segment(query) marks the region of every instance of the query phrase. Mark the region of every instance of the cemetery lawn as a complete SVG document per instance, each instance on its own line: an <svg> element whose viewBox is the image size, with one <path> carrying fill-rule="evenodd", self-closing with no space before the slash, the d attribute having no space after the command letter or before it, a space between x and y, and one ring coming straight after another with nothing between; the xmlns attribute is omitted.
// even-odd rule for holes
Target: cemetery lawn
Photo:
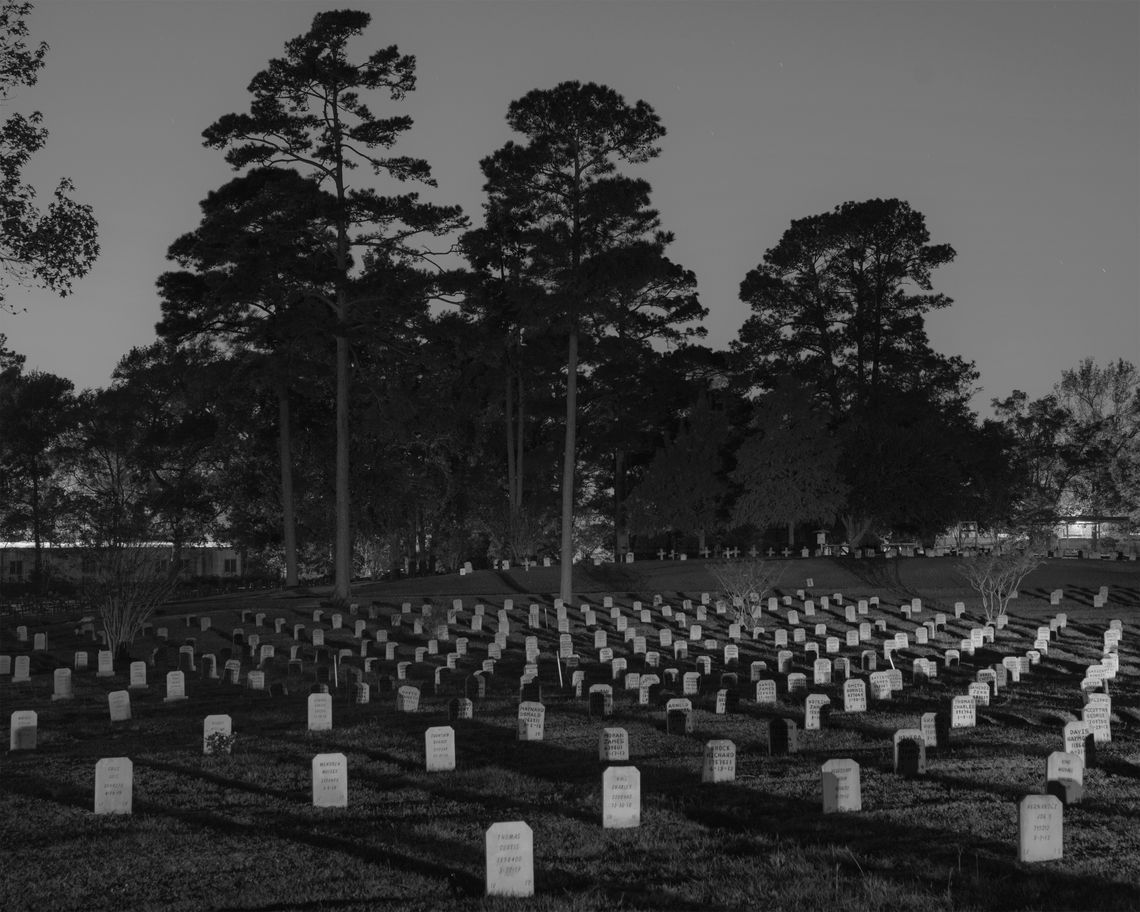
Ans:
<svg viewBox="0 0 1140 912"><path fill-rule="evenodd" d="M632 601L650 608L656 593L674 610L716 589L702 562L651 562L580 570L569 627L587 682L614 684L613 716L598 719L570 687L570 669L557 663L556 568L362 584L340 630L312 617L327 592L256 592L168 606L153 624L168 630L169 653L147 669L149 690L131 692L132 721L109 722L108 693L128 688L127 662L116 662L114 678L95 677L96 643L70 618L0 617L0 653L31 656L31 682L0 678L3 719L22 709L38 713L37 747L4 753L0 770L0 911L162 910L667 910L1138 910L1140 905L1140 572L1137 564L1049 561L1024 582L1007 627L957 668L944 666L942 654L982 624L977 600L947 558L868 561L813 559L788 562L777 596L809 588L816 615L800 619L814 640L816 622L843 639L844 608L820 610L820 597L841 591L844 605L876 594L881 600L860 621L884 619L888 633L911 632L910 647L900 652L906 687L887 701L868 699L867 712L843 713L843 684L814 685L802 645L794 644L795 671L808 673L808 690L790 695L776 666L773 631L789 628L784 606L745 629L736 668L721 661L730 622L710 605L701 635L719 640L707 654L694 641L686 660L661 647L661 666L693 672L697 653L713 658L693 703L692 734L668 733L663 702L681 695L680 682L642 706L600 662L579 606L587 602L630 671L645 671L602 604L607 595L656 650L658 628L678 626L652 607L652 623L642 623ZM1110 683L1112 737L1085 772L1083 802L1064 808L1062 859L1028 864L1018 861L1018 801L1045 790L1047 756L1063 749L1062 725L1082 716L1081 678L1102 653L1102 635L1112 619L1122 620L1118 673ZM976 672L1031 649L1036 632L1060 611L1069 621L1037 666L977 710L977 727L953 730L950 743L928 751L925 775L907 779L893 772L892 735L965 693ZM352 626L358 620L398 642L409 680L393 682L397 665L372 641L371 703L355 704L345 662L332 693L332 730L307 731L307 698L317 679L309 633L319 625L329 646L360 651ZM238 627L277 649L264 666L266 686L284 685L285 695L186 674L187 700L165 703L166 672L178 668L178 645L193 637L195 655L243 654L230 635ZM524 899L485 897L484 833L499 821L524 821L533 829L535 896ZM628 731L631 765L641 770L641 819L636 828L603 829L599 734L608 726ZM545 729L541 742L517 740L517 718L525 636L537 636ZM133 813L94 815L95 763L113 756L133 761ZM830 695L832 710L821 731L801 732L799 753L769 757L766 722L783 717L803 725L806 693ZM841 757L861 766L861 811L823 814L820 766ZM329 752L347 757L348 799L344 808L313 807L311 759ZM481 699L471 676L486 658L504 599L513 599L508 642ZM701 784L705 743L726 738L736 745L735 782ZM455 728L456 769L426 773L424 730L446 724ZM233 754L203 756L203 719L220 713L232 716ZM90 653L90 669L73 673L74 699L52 701L54 669L71 666L78 650ZM756 704L748 667L763 660L779 686L777 704ZM412 661L456 599L463 605L438 654ZM738 711L716 714L716 695L725 671L740 675ZM435 687L434 673L459 636L470 640L458 670ZM949 614L947 630L920 647L912 631L938 611ZM397 712L393 683L420 687L418 712ZM938 659L938 677L913 684L910 663L920 655ZM869 643L841 649L858 677L861 650L875 648L883 670L882 632ZM295 623L305 626L300 675L287 666ZM449 701L466 694L474 699L474 718L449 720ZM155 629L135 643L133 659L150 659L160 643ZM426 603L434 607L421 635L409 628ZM899 605L920 597L922 612L907 621ZM483 631L470 629L475 604L487 606ZM31 633L47 632L48 650L32 652ZM242 609L266 614L263 628L241 617ZM531 603L540 605L540 629L527 626ZM1092 607L1099 586L1109 586L1108 605ZM390 625L405 601L413 606L399 627ZM1050 606L1049 592L1064 588L1061 606ZM16 625L28 626L29 642L16 642ZM257 666L245 649L241 676Z"/></svg>

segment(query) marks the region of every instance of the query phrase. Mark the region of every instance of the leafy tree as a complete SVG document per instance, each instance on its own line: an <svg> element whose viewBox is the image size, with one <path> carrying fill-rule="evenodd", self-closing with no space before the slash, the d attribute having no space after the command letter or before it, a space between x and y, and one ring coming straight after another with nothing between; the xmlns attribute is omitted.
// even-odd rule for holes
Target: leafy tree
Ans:
<svg viewBox="0 0 1140 912"><path fill-rule="evenodd" d="M997 420L1016 443L1014 454L1018 483L1011 519L1014 525L1042 530L1052 526L1056 520L1061 499L1068 485L1077 453L1066 439L1067 414L1052 395L1031 402L1023 391L1015 390L1005 400L992 400Z"/></svg>
<svg viewBox="0 0 1140 912"><path fill-rule="evenodd" d="M37 205L35 188L23 180L23 170L33 155L45 146L48 134L39 110L26 115L14 112L0 124L0 300L0 309L5 309L7 280L44 286L64 296L70 291L72 279L86 275L98 254L97 224L90 206L76 202L71 195L75 189L71 179L62 178L53 192L53 199L44 212ZM5 0L0 4L0 98L7 100L15 88L34 86L45 63L48 46L43 42L33 48L27 44L28 30L25 20L33 7L30 3Z"/></svg>
<svg viewBox="0 0 1140 912"><path fill-rule="evenodd" d="M839 426L843 442L842 473L850 491L842 515L850 541L857 544L867 531L930 543L949 526L964 519L982 521L982 507L999 508L1001 501L982 501L979 496L982 489L989 489L993 498L995 486L1009 483L1005 449L992 449L996 441L989 439L963 404L933 402L922 392L898 392L875 412L859 411Z"/></svg>
<svg viewBox="0 0 1140 912"><path fill-rule="evenodd" d="M1011 550L1007 551L996 550L990 553L968 558L959 564L957 569L980 595L985 616L988 623L992 623L1006 614L1009 601L1017 591L1022 580L1042 562L1040 558L1028 551Z"/></svg>
<svg viewBox="0 0 1140 912"><path fill-rule="evenodd" d="M684 364L660 351L660 346L689 346L693 339L705 336L705 328L697 322L709 313L697 300L695 275L664 257L663 243L636 243L611 255L611 293L608 307L588 321L582 355L584 377L581 416L592 432L586 439L587 453L595 454L600 477L596 487L612 494L612 507L616 557L629 547L629 534L626 499L639 460L649 459L662 424L669 423L693 399L692 387L678 369Z"/></svg>
<svg viewBox="0 0 1140 912"><path fill-rule="evenodd" d="M784 382L756 402L751 423L752 431L739 446L731 479L740 487L733 506L732 518L735 525L751 524L761 529L776 525L787 525L789 546L794 545L794 528L803 522L831 524L845 503L848 491L840 470L842 447L829 428L826 413L816 407L797 385Z"/></svg>
<svg viewBox="0 0 1140 912"><path fill-rule="evenodd" d="M727 486L723 477L724 450L729 434L728 422L723 412L713 410L703 397L683 422L676 436L656 453L630 497L629 507L632 525L636 530L650 533L665 529L697 533L699 552L704 550L706 533L716 525L727 494Z"/></svg>
<svg viewBox="0 0 1140 912"><path fill-rule="evenodd" d="M27 357L7 348L7 335L0 332L0 380L14 379L23 369Z"/></svg>
<svg viewBox="0 0 1140 912"><path fill-rule="evenodd" d="M978 527L996 530L1009 530L1017 527L1014 518L1019 486L1016 467L1017 441L1000 422L988 418L979 424L963 428L958 435L944 435L953 442L960 473L959 487L953 499L952 515L946 526L968 521L976 523ZM934 484L939 483L937 478L931 478Z"/></svg>
<svg viewBox="0 0 1140 912"><path fill-rule="evenodd" d="M1074 494L1090 512L1102 515L1130 515L1134 521L1140 521L1140 448L1140 373L1130 361L1119 359L1102 368L1091 358L1086 358L1074 369L1065 370L1054 391L1059 403L1069 416L1069 436L1082 450L1071 481Z"/></svg>
<svg viewBox="0 0 1140 912"><path fill-rule="evenodd" d="M1140 378L1133 364L1122 359L1103 368L1087 358L1077 368L1064 371L1051 393L1032 402L1024 392L1016 390L1004 400L992 400L997 420L1014 442L1017 486L1013 512L1014 524L1042 532L1063 516L1080 514L1125 515L1140 520L1140 488L1136 469L1140 464Z"/></svg>
<svg viewBox="0 0 1140 912"><path fill-rule="evenodd" d="M149 615L173 593L185 545L208 537L223 510L215 493L218 470L217 407L231 388L226 368L207 348L177 348L161 343L128 352L116 367L110 388L81 393L77 409L78 420L72 434L69 486L77 540L85 544L88 573L86 596L100 612L111 650L119 651L132 641ZM169 541L168 550L155 542Z"/></svg>
<svg viewBox="0 0 1140 912"><path fill-rule="evenodd" d="M242 360L254 381L271 389L277 400L278 453L281 523L287 587L298 584L291 406L304 359L314 358L313 336L326 336L324 307L312 296L313 289L331 288L336 276L336 237L326 221L333 199L312 181L289 169L256 168L208 195L201 205L203 217L198 229L174 241L168 254L182 269L159 277L163 316L156 329L162 338L174 342L204 338L242 347L252 356Z"/></svg>
<svg viewBox="0 0 1140 912"><path fill-rule="evenodd" d="M390 345L381 352L361 351L360 387L368 392L357 414L354 456L358 489L365 493L356 522L363 535L390 541L392 550L430 567L436 556L451 567L469 547L468 536L475 518L482 513L480 500L488 475L489 424L485 419L489 390L489 366L480 360L481 349L471 341L476 330L462 317L451 312L431 319L426 312L426 300L419 296L424 309L419 318L383 332ZM414 281L405 292L418 296Z"/></svg>
<svg viewBox="0 0 1140 912"><path fill-rule="evenodd" d="M274 355L243 346L229 352L223 373L242 394L218 396L216 415L219 446L216 493L225 510L218 518L218 535L246 553L248 567L262 562L267 570L284 574L284 505L281 467L282 409L276 381L278 370ZM289 367L287 412L292 510L296 531L297 575L323 575L329 573L333 523L329 505L333 490L334 447L333 420L328 406L334 395L334 379L326 367L333 340L315 335L312 350L288 356Z"/></svg>
<svg viewBox="0 0 1140 912"><path fill-rule="evenodd" d="M852 545L857 545L873 529L931 530L961 512L955 498L965 497L966 483L957 473L958 458L925 451L924 447L946 443L949 434L961 431L971 388L978 375L970 363L932 351L924 327L924 314L950 305L950 299L933 291L932 272L956 256L949 244L930 245L924 217L903 201L875 199L859 203L848 202L827 213L795 221L741 285L741 297L753 310L732 347L743 386L769 390L782 378L794 379L827 411L829 428L842 443L841 472L848 492L838 507ZM924 495L929 485L943 470L952 470L940 503Z"/></svg>
<svg viewBox="0 0 1140 912"><path fill-rule="evenodd" d="M506 521L489 519L488 532L499 545L497 551L518 560L537 553L544 515L548 512L546 476L550 456L546 432L558 415L554 389L562 383L557 370L560 341L545 320L545 292L538 278L530 275L525 233L503 206L490 201L484 206L485 224L464 234L459 245L471 269L453 272L449 289L460 296L461 310L472 322L477 333L466 335L490 370L485 380L500 383L501 404L498 410L503 428L505 476Z"/></svg>
<svg viewBox="0 0 1140 912"><path fill-rule="evenodd" d="M566 419L562 461L561 596L570 599L573 548L580 342L584 334L595 334L603 325L611 331L620 315L630 317L630 295L646 305L645 312L658 328L692 319L700 310L673 311L673 295L641 295L669 271L662 254L672 236L660 230L657 212L649 206L649 183L617 173L618 164L641 164L656 156L664 130L654 110L644 100L630 105L610 87L568 80L548 90L534 90L509 105L507 119L510 128L526 138L525 145L511 141L481 163L491 210L509 219L521 235L528 277L544 288L544 319L566 337Z"/></svg>
<svg viewBox="0 0 1140 912"><path fill-rule="evenodd" d="M375 177L434 185L428 163L415 157L382 155L413 125L409 116L376 117L365 103L362 92L384 91L395 102L415 88L415 59L390 46L355 64L348 58L348 42L363 33L372 18L368 13L350 10L318 12L308 32L286 43L284 57L274 59L249 84L253 100L248 114L226 114L204 132L207 146L225 149L227 161L237 170L252 165L288 165L298 168L332 197L327 221L336 238L335 253L336 274L329 290L314 287L310 293L325 306L335 339L336 417L334 597L348 597L352 569L349 434L350 345L359 313L385 303L377 294L378 283L360 283L352 251L361 253L361 264L374 271L422 260L426 252L414 244L426 236L443 236L466 224L457 207L443 207L421 201L417 192L383 196L374 187L349 185L349 173L360 164L367 165Z"/></svg>
<svg viewBox="0 0 1140 912"><path fill-rule="evenodd" d="M769 387L776 377L791 375L808 384L835 417L854 407L876 408L893 390L921 385L945 395L961 395L963 383L973 382L972 366L930 350L922 315L952 303L945 295L932 293L932 270L953 260L955 252L948 244L930 245L924 217L903 201L874 199L859 203L848 202L827 213L793 221L776 246L765 253L762 262L742 281L740 297L753 308L732 347L753 382Z"/></svg>
<svg viewBox="0 0 1140 912"><path fill-rule="evenodd" d="M44 542L55 540L66 513L67 494L60 477L60 468L65 452L64 438L75 421L75 400L71 381L46 372L35 371L25 374L14 368L0 372L0 488L4 495L0 509L0 529L8 535L30 536L34 546L34 579L41 590L45 582L42 549Z"/></svg>
<svg viewBox="0 0 1140 912"><path fill-rule="evenodd" d="M114 429L128 466L139 487L140 506L146 518L145 534L149 537L159 534L173 543L175 564L179 562L183 545L207 538L223 510L214 494L218 465L217 414L220 400L230 388L227 365L205 346L175 348L159 341L145 348L133 348L116 366L111 387L102 392L102 417Z"/></svg>

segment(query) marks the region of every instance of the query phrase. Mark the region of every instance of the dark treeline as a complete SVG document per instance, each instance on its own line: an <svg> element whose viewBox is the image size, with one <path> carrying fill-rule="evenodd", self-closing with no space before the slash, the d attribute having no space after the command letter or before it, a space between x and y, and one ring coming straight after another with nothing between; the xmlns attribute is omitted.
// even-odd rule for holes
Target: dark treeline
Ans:
<svg viewBox="0 0 1140 912"><path fill-rule="evenodd" d="M694 273L668 257L672 239L636 169L659 153L666 131L651 106L594 83L567 82L530 92L506 107L515 138L481 161L486 199L478 222L421 194L438 192L428 162L391 152L412 123L397 107L415 85L415 60L390 46L358 59L349 52L370 24L365 12L323 12L252 80L248 112L224 115L203 133L238 174L203 200L198 228L169 245L170 269L157 280L162 315L153 345L126 353L106 389L76 392L68 380L24 368L23 357L0 346L0 536L43 542L227 541L286 583L327 574L343 598L351 577L549 555L568 562L583 555L814 542L817 528L854 547L890 538L926 542L958 523L1042 536L1059 516L1079 512L1140 517L1140 384L1133 364L1084 362L1062 374L1053 393L1033 402L1016 390L984 421L969 409L979 375L971 362L930 348L923 317L953 303L936 289L936 270L956 257L950 244L930 242L923 215L898 199L855 201L794 221L741 282L740 295L753 311L727 352L701 345L708 308L698 300Z"/></svg>

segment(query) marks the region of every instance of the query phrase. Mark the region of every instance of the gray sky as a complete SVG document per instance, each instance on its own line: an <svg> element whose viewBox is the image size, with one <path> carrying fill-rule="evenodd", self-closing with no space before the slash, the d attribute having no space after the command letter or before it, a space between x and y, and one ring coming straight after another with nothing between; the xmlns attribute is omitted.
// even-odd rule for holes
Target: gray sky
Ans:
<svg viewBox="0 0 1140 912"><path fill-rule="evenodd" d="M154 289L169 243L198 223L198 201L232 176L220 152L201 147L201 131L224 113L248 109L248 80L322 9L351 6L373 12L373 23L353 51L358 58L390 43L417 57L418 88L400 108L416 125L395 151L427 157L440 184L431 199L460 205L478 222L482 197L478 161L511 138L504 119L508 104L528 91L569 79L607 83L631 102L642 99L655 107L667 131L660 158L642 168L665 226L677 235L670 256L696 273L708 316L708 345L725 348L749 313L738 297L739 283L794 219L823 212L847 200L897 196L925 214L932 242L954 245L958 259L934 274L935 287L956 303L927 319L933 347L977 361L983 388L977 408L1017 387L1039 396L1083 357L1138 359L1140 347L1140 4L1134 2L666 2L574 2L570 0L344 3L184 0L40 0L29 21L33 37L52 46L39 84L14 98L12 109L42 109L51 138L28 172L45 202L59 176L70 175L101 225L102 256L69 298L11 288L9 301L27 313L0 314L0 330L33 367L67 376L79 387L106 385L115 363L131 346L151 343L160 309Z"/></svg>

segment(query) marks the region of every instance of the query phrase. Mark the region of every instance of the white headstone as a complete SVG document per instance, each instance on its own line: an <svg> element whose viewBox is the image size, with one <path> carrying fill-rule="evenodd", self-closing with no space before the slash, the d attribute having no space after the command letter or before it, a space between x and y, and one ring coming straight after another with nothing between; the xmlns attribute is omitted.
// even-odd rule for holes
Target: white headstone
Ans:
<svg viewBox="0 0 1140 912"><path fill-rule="evenodd" d="M102 758L96 763L95 779L94 814L131 814L133 799L133 762L127 757Z"/></svg>
<svg viewBox="0 0 1140 912"><path fill-rule="evenodd" d="M823 813L848 812L861 812L861 789L859 764L852 759L832 759L823 764L821 773L822 777Z"/></svg>
<svg viewBox="0 0 1140 912"><path fill-rule="evenodd" d="M773 704L777 702L777 686L775 680L765 679L756 682L755 695L755 702L759 704Z"/></svg>
<svg viewBox="0 0 1140 912"><path fill-rule="evenodd" d="M73 699L72 678L72 673L71 669L64 667L56 669L53 675L53 688L52 701L69 700Z"/></svg>
<svg viewBox="0 0 1140 912"><path fill-rule="evenodd" d="M951 728L975 727L976 723L976 701L971 695L960 695L952 698L951 705Z"/></svg>
<svg viewBox="0 0 1140 912"><path fill-rule="evenodd" d="M1060 751L1055 751L1050 754L1047 760L1047 781L1068 780L1083 786L1084 761L1080 756Z"/></svg>
<svg viewBox="0 0 1140 912"><path fill-rule="evenodd" d="M1083 721L1071 721L1064 725L1063 730L1064 752L1076 756L1084 765L1085 759L1085 743L1088 736L1094 734L1092 728Z"/></svg>
<svg viewBox="0 0 1140 912"><path fill-rule="evenodd" d="M1018 859L1022 862L1036 862L1060 859L1063 855L1063 805L1058 797L1050 795L1031 795L1023 798L1019 805L1019 846Z"/></svg>
<svg viewBox="0 0 1140 912"><path fill-rule="evenodd" d="M1088 701L1082 711L1082 721L1089 726L1097 744L1110 742L1112 740L1111 733L1111 699L1107 694L1095 694L1088 695Z"/></svg>
<svg viewBox="0 0 1140 912"><path fill-rule="evenodd" d="M735 781L736 764L736 749L733 741L725 739L708 741L705 747L702 775L702 782L709 783L731 782Z"/></svg>
<svg viewBox="0 0 1140 912"><path fill-rule="evenodd" d="M599 761L604 762L629 762L629 741L628 732L623 728L604 728L599 737Z"/></svg>
<svg viewBox="0 0 1140 912"><path fill-rule="evenodd" d="M451 726L437 726L428 728L425 733L425 763L427 772L448 771L454 770L456 766L455 731Z"/></svg>
<svg viewBox="0 0 1140 912"><path fill-rule="evenodd" d="M823 707L830 704L830 696L818 694L809 694L805 700L804 731L817 731L822 728L821 713Z"/></svg>
<svg viewBox="0 0 1140 912"><path fill-rule="evenodd" d="M185 700L187 699L185 688L185 674L180 670L168 672L166 678L166 688L167 694L163 702L173 702Z"/></svg>
<svg viewBox="0 0 1140 912"><path fill-rule="evenodd" d="M640 823L640 772L636 767L628 766L624 767L610 766L603 772L603 829L639 827Z"/></svg>
<svg viewBox="0 0 1140 912"><path fill-rule="evenodd" d="M517 723L518 721L518 741L543 741L544 731L545 708L542 703L532 701L524 701L519 704Z"/></svg>
<svg viewBox="0 0 1140 912"><path fill-rule="evenodd" d="M867 712L867 702L866 683L860 679L850 679L845 681L843 693L844 701L844 712Z"/></svg>
<svg viewBox="0 0 1140 912"><path fill-rule="evenodd" d="M203 727L203 755L209 755L215 753L209 743L210 736L216 734L227 736L232 735L232 718L227 713L205 716Z"/></svg>
<svg viewBox="0 0 1140 912"><path fill-rule="evenodd" d="M532 830L526 823L519 821L493 823L486 832L486 896L530 897L534 895L534 858ZM550 558L546 558L547 566Z"/></svg>
<svg viewBox="0 0 1140 912"><path fill-rule="evenodd" d="M312 761L312 775L313 807L347 807L347 791L348 787L347 766L347 757L342 753L317 754Z"/></svg>
<svg viewBox="0 0 1140 912"><path fill-rule="evenodd" d="M30 709L12 712L10 722L10 750L35 750L37 745L38 714Z"/></svg>
<svg viewBox="0 0 1140 912"><path fill-rule="evenodd" d="M108 695L108 701L110 717L111 722L117 722L130 721L132 717L131 713L130 696L127 690L112 691Z"/></svg>
<svg viewBox="0 0 1140 912"><path fill-rule="evenodd" d="M396 696L396 708L398 712L403 712L414 713L419 711L420 692L419 688L409 685L404 685L398 688Z"/></svg>
<svg viewBox="0 0 1140 912"><path fill-rule="evenodd" d="M307 706L308 711L307 718L307 727L309 731L325 731L332 730L332 698L330 694L318 694L309 694Z"/></svg>

